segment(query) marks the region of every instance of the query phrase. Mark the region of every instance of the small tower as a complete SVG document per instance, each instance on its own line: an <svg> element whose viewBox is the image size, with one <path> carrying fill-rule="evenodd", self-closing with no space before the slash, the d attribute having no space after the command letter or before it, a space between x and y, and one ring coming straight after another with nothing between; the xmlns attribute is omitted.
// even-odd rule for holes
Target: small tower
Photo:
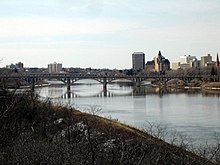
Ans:
<svg viewBox="0 0 220 165"><path fill-rule="evenodd" d="M162 56L161 51L159 51L158 56L158 63L159 67L159 71L161 74L164 70L163 66L165 58Z"/></svg>
<svg viewBox="0 0 220 165"><path fill-rule="evenodd" d="M217 52L216 64L217 67L219 67L219 59L218 54Z"/></svg>
<svg viewBox="0 0 220 165"><path fill-rule="evenodd" d="M158 56L158 58L159 70L161 74L163 71L163 57L161 53L161 51L159 51Z"/></svg>

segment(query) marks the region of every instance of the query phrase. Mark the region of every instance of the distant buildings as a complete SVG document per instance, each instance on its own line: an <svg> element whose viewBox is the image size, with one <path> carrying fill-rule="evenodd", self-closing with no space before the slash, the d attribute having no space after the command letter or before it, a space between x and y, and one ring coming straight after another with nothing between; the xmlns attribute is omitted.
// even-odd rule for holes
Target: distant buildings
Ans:
<svg viewBox="0 0 220 165"><path fill-rule="evenodd" d="M181 69L194 68L198 67L198 61L196 57L197 56L185 55L183 56L181 56L180 59L180 67Z"/></svg>
<svg viewBox="0 0 220 165"><path fill-rule="evenodd" d="M58 73L62 71L62 64L54 62L55 63L48 64L48 72L51 73Z"/></svg>
<svg viewBox="0 0 220 165"><path fill-rule="evenodd" d="M161 72L161 73L170 69L170 64L169 60L162 56L161 51L159 51L158 55L154 57L154 61L155 71L157 72Z"/></svg>
<svg viewBox="0 0 220 165"><path fill-rule="evenodd" d="M13 64L9 64L11 65L6 65L6 68L11 69L15 69L17 67Z"/></svg>
<svg viewBox="0 0 220 165"><path fill-rule="evenodd" d="M209 53L207 56L202 56L201 58L200 67L205 67L210 66L210 63L212 66L213 60L212 62L212 57Z"/></svg>
<svg viewBox="0 0 220 165"><path fill-rule="evenodd" d="M161 51L159 51L158 55L154 57L155 58L151 61L147 61L146 66L146 71L154 72L158 72L163 73L168 70L170 70L170 63L168 59L167 59L163 56L162 55Z"/></svg>
<svg viewBox="0 0 220 165"><path fill-rule="evenodd" d="M10 69L14 69L16 72L20 71L24 71L24 64L21 62L19 62L15 64L6 65L6 68Z"/></svg>
<svg viewBox="0 0 220 165"><path fill-rule="evenodd" d="M180 69L180 62L173 62L172 65L172 70L176 70Z"/></svg>
<svg viewBox="0 0 220 165"><path fill-rule="evenodd" d="M155 65L154 60L150 61L147 61L145 68L146 71L151 72L155 72Z"/></svg>
<svg viewBox="0 0 220 165"><path fill-rule="evenodd" d="M15 67L18 69L24 69L24 64L21 62L19 62L15 64Z"/></svg>
<svg viewBox="0 0 220 165"><path fill-rule="evenodd" d="M216 62L212 61L212 56L210 54L206 54L208 55L201 56L201 60L199 60L194 56L188 55L180 56L180 62L176 62L172 63L172 68L173 70L182 69L197 68L212 67L216 64L214 63Z"/></svg>
<svg viewBox="0 0 220 165"><path fill-rule="evenodd" d="M132 55L132 66L133 70L138 71L145 69L145 54L142 52L134 52Z"/></svg>

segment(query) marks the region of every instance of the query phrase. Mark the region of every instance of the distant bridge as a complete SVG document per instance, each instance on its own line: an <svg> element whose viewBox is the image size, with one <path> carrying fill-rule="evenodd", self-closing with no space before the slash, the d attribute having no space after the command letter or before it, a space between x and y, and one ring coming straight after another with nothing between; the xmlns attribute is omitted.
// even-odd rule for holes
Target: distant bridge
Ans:
<svg viewBox="0 0 220 165"><path fill-rule="evenodd" d="M165 83L170 80L175 79L183 80L183 81L188 83L189 82L194 79L198 79L204 81L208 81L211 79L214 81L218 81L220 80L219 76L201 75L180 75L176 76L162 75L110 75L90 74L76 74L62 73L56 74L34 73L16 73L12 74L8 74L10 75L2 74L0 76L1 81L4 81L8 79L21 79L29 83L32 91L34 91L35 86L36 84L39 80L48 79L48 80L55 79L61 81L67 85L67 92L70 93L70 86L75 82L82 79L93 79L103 84L103 90L107 92L107 84L115 80L122 79L130 80L132 82L138 87L142 86L141 85L141 82L146 80L149 79L154 79L161 82L161 83Z"/></svg>

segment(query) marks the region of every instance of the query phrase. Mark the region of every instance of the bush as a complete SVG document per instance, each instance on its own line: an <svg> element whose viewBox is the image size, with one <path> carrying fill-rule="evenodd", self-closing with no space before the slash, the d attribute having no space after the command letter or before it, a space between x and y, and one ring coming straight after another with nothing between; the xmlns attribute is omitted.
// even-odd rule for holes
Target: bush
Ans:
<svg viewBox="0 0 220 165"><path fill-rule="evenodd" d="M1 121L0 130L0 164L84 164L82 165L91 164L150 164L167 164L171 165L182 164L213 164L206 160L179 147L171 145L144 132L134 128L106 119L97 116L92 113L92 115L86 114L72 109L68 109L57 105L52 105L51 100L40 101L37 95L30 93L15 94L10 92L7 96L2 96L0 105L1 107L0 117ZM159 128L161 137L165 134Z"/></svg>

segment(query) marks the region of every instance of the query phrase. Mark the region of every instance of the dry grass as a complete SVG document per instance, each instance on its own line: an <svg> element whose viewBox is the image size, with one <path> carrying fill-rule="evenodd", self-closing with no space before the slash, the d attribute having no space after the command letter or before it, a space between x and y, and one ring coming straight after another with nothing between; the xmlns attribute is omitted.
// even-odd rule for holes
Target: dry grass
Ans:
<svg viewBox="0 0 220 165"><path fill-rule="evenodd" d="M53 106L49 100L43 101L39 101L36 95L28 94L18 95L12 94L1 98L1 108L0 117L1 121L0 130L0 164L87 164L151 164L167 164L171 165L182 164L212 164L211 162L179 147L174 146L154 137L143 131L118 122L94 115L83 113L79 111L59 106Z"/></svg>
<svg viewBox="0 0 220 165"><path fill-rule="evenodd" d="M203 88L208 88L206 87L213 88L220 88L220 82L210 82L205 84L204 83Z"/></svg>

